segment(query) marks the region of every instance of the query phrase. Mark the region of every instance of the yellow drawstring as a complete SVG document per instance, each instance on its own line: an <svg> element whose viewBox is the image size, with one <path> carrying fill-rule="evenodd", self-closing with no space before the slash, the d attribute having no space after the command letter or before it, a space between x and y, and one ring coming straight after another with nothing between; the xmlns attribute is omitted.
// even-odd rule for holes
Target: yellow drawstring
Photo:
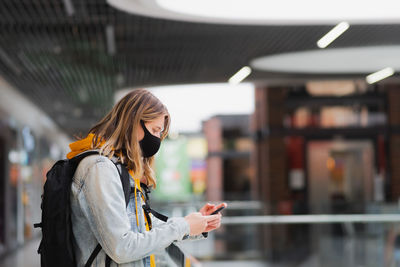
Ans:
<svg viewBox="0 0 400 267"><path fill-rule="evenodd" d="M137 226L139 227L138 213L137 210L138 210L137 207L137 188L136 185L134 190L135 198L135 209Z"/></svg>
<svg viewBox="0 0 400 267"><path fill-rule="evenodd" d="M129 172L131 176L134 180L135 184L134 194L135 200L136 220L138 228L139 226L138 212L137 199L137 189L138 187L141 192L141 188L139 179L135 178L132 170L129 170ZM150 267L156 267L155 261L155 257L152 253L150 256ZM147 220L146 216L144 216L145 222L146 231L150 231L149 224L149 223ZM142 194L142 198L145 202L144 196Z"/></svg>

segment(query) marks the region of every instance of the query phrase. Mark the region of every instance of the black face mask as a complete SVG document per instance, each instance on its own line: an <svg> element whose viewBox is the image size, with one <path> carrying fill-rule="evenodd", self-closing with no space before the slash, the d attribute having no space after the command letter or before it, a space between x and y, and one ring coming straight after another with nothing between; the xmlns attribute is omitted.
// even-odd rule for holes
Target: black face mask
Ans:
<svg viewBox="0 0 400 267"><path fill-rule="evenodd" d="M144 131L144 135L143 139L139 142L142 152L143 157L150 157L157 153L159 149L161 141L161 139L151 134L147 129L144 123L141 119L140 123Z"/></svg>

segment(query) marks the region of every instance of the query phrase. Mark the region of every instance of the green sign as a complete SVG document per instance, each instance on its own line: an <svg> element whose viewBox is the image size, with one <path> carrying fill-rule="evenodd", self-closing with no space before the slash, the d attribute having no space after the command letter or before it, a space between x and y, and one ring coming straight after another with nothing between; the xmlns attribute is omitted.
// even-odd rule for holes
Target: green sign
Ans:
<svg viewBox="0 0 400 267"><path fill-rule="evenodd" d="M158 200L188 200L191 195L190 166L190 159L187 152L187 141L185 137L180 139L172 140L167 139L163 141L161 145L160 150L157 154L155 164L157 186L153 196Z"/></svg>

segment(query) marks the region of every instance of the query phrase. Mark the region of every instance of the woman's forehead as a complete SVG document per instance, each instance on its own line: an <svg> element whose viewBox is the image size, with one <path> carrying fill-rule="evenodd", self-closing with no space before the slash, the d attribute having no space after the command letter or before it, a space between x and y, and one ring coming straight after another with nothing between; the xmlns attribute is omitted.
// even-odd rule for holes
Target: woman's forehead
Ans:
<svg viewBox="0 0 400 267"><path fill-rule="evenodd" d="M161 128L161 130L164 126L164 120L165 120L164 116L160 116L155 119L149 122L150 125L153 126L157 126Z"/></svg>

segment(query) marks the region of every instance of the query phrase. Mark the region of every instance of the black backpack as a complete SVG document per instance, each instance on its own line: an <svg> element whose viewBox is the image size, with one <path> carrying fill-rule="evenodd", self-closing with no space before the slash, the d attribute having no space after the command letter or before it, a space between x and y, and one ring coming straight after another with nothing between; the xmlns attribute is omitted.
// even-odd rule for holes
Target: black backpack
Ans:
<svg viewBox="0 0 400 267"><path fill-rule="evenodd" d="M79 163L84 157L99 153L96 151L87 151L71 159L66 159L57 161L46 175L47 179L44 185L44 191L42 197L42 222L34 225L35 228L41 227L42 231L42 238L39 246L38 253L40 254L42 267L68 267L77 266L73 248L73 238L71 218L70 198L72 179L77 167ZM128 204L130 191L131 191L128 170L120 163L115 163L120 175L121 182L123 186L126 204ZM99 243L92 253L85 266L90 266L102 248ZM106 262L106 266L110 265L111 260L107 255ZM118 164L122 167L119 170Z"/></svg>
<svg viewBox="0 0 400 267"><path fill-rule="evenodd" d="M47 173L47 179L44 185L44 191L42 197L42 222L34 225L35 228L41 227L42 231L42 239L38 249L41 259L41 267L76 267L76 261L73 246L73 236L72 229L70 199L72 179L79 163L84 157L100 153L92 150L80 154L73 158L61 160L57 161ZM127 207L129 200L130 194L135 189L130 187L130 175L125 165L113 161L116 166L119 173L124 193L125 201ZM149 223L151 228L151 222L150 213L162 221L166 222L168 217L152 209L149 204L149 196L150 190L145 184L141 183L142 193L145 197L145 203L142 207ZM184 255L182 251L172 243L167 249L172 259L180 266L185 266ZM86 262L85 267L90 267L96 257L102 248L100 244L98 244ZM111 263L111 258L106 254L105 266L109 267Z"/></svg>

